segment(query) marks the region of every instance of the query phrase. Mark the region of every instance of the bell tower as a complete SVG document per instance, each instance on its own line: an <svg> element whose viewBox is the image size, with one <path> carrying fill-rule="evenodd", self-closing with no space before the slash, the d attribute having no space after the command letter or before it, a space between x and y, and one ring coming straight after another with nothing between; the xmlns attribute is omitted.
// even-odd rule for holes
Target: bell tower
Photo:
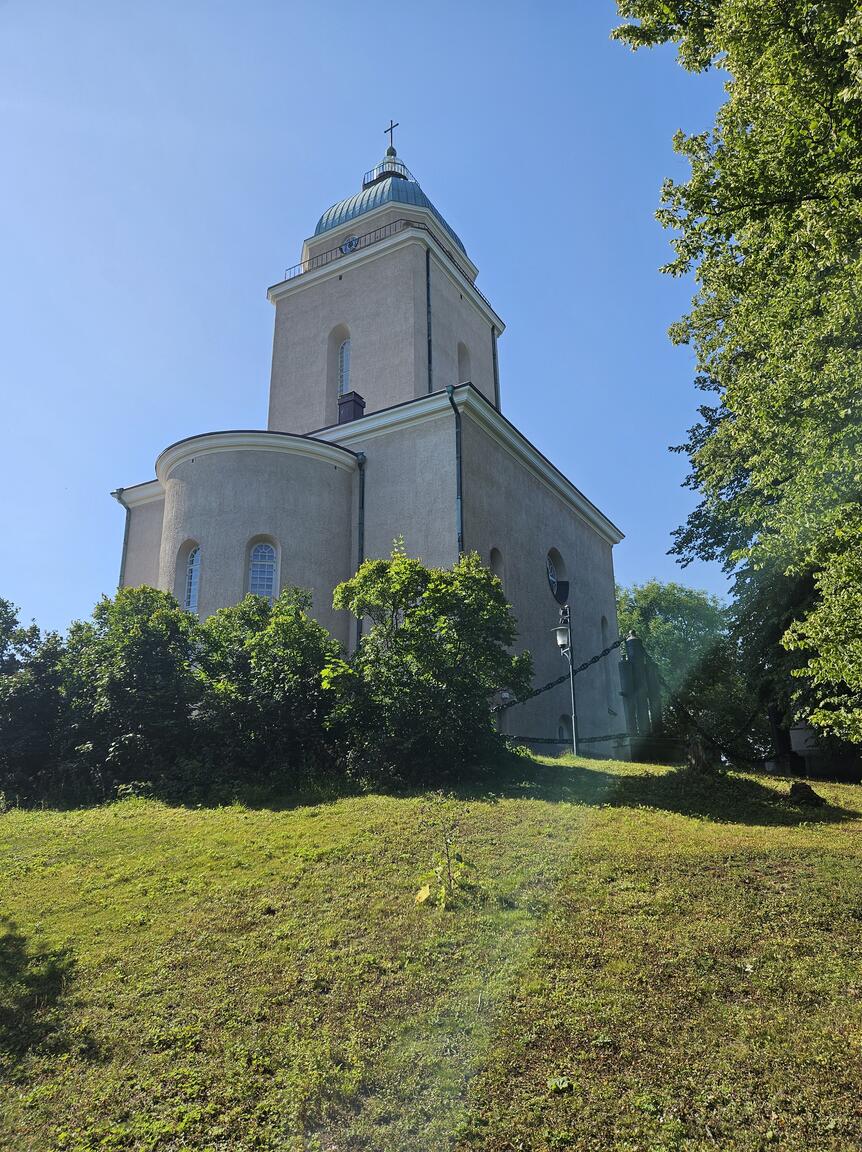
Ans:
<svg viewBox="0 0 862 1152"><path fill-rule="evenodd" d="M478 271L456 233L432 204L390 143L383 160L364 175L360 192L331 206L321 217L312 236L304 242L300 260L267 294L276 309L268 429L307 434L339 423L339 399L352 393L364 400L365 415L468 381L499 408L497 341L505 326L475 284ZM342 407L342 416L364 411L359 401Z"/></svg>

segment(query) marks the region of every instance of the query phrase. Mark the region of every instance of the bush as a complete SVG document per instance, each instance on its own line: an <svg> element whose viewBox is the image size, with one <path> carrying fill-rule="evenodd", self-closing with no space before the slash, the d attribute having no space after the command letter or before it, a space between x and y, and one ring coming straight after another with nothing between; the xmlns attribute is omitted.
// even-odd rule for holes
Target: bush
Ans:
<svg viewBox="0 0 862 1152"><path fill-rule="evenodd" d="M19 624L16 612L8 601L0 600L0 787L11 801L16 799L30 801L63 788L64 774L60 766L62 735L66 727L61 664L64 648L61 638L52 632L42 636L35 624L23 629Z"/></svg>
<svg viewBox="0 0 862 1152"><path fill-rule="evenodd" d="M272 605L263 597L248 595L238 604L216 612L200 626L200 680L203 692L196 722L198 750L206 755L222 777L227 774L238 780L259 780L266 772L275 772L281 780L329 767L324 723L332 698L322 690L321 673L325 665L339 656L339 645L309 614L312 599L305 590L288 587Z"/></svg>
<svg viewBox="0 0 862 1152"><path fill-rule="evenodd" d="M146 587L121 589L114 598L103 597L94 610L92 621L72 624L61 666L69 725L64 756L74 764L78 780L104 797L114 792L117 785L135 780L154 780L181 756L187 755L193 743L193 714L200 697L200 683L193 669L198 655L199 624L193 615L182 610L170 594Z"/></svg>
<svg viewBox="0 0 862 1152"><path fill-rule="evenodd" d="M355 576L335 589L334 606L370 620L370 629L351 660L333 660L324 671L324 685L333 698L332 727L349 771L360 778L387 781L423 782L481 764L502 747L490 711L491 698L504 688L521 695L528 690L533 670L528 652L514 657L509 650L516 637L516 625L501 585L474 553L462 557L452 569L428 569L396 547L389 560L365 560Z"/></svg>

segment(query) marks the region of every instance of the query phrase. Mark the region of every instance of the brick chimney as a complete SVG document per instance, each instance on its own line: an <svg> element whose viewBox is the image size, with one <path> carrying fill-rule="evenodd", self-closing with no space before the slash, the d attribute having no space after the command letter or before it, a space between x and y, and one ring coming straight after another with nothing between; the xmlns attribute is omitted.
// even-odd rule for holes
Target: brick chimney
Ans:
<svg viewBox="0 0 862 1152"><path fill-rule="evenodd" d="M339 425L359 419L364 415L365 401L363 397L356 392L350 391L339 397L338 402L338 423Z"/></svg>

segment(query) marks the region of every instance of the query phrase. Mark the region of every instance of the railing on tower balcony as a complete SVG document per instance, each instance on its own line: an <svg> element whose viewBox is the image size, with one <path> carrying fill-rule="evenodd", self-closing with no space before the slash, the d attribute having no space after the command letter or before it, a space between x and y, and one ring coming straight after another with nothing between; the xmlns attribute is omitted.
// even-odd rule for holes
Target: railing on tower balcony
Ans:
<svg viewBox="0 0 862 1152"><path fill-rule="evenodd" d="M351 236L344 240L339 247L320 253L285 270L283 281L287 281L319 269L364 249L408 229L420 230L433 236L457 270L467 279L484 302L491 308L490 303L472 281L449 249L441 244L436 233L423 222L407 219L399 219L360 236Z"/></svg>

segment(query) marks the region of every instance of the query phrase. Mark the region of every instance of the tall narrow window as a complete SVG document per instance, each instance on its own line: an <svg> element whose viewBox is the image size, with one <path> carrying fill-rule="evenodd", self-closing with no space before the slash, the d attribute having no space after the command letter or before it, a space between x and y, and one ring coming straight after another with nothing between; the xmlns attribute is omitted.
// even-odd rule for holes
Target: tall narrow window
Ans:
<svg viewBox="0 0 862 1152"><path fill-rule="evenodd" d="M252 548L250 559L248 589L249 593L264 596L272 600L275 594L276 570L276 554L275 549L270 543L259 543Z"/></svg>
<svg viewBox="0 0 862 1152"><path fill-rule="evenodd" d="M457 383L465 383L471 381L470 354L466 345L459 342L457 347L458 377Z"/></svg>
<svg viewBox="0 0 862 1152"><path fill-rule="evenodd" d="M198 612L198 597L200 577L200 547L194 547L187 556L184 589L184 606L187 611Z"/></svg>
<svg viewBox="0 0 862 1152"><path fill-rule="evenodd" d="M346 338L341 344L339 348L338 371L338 395L341 396L350 391L350 339Z"/></svg>

